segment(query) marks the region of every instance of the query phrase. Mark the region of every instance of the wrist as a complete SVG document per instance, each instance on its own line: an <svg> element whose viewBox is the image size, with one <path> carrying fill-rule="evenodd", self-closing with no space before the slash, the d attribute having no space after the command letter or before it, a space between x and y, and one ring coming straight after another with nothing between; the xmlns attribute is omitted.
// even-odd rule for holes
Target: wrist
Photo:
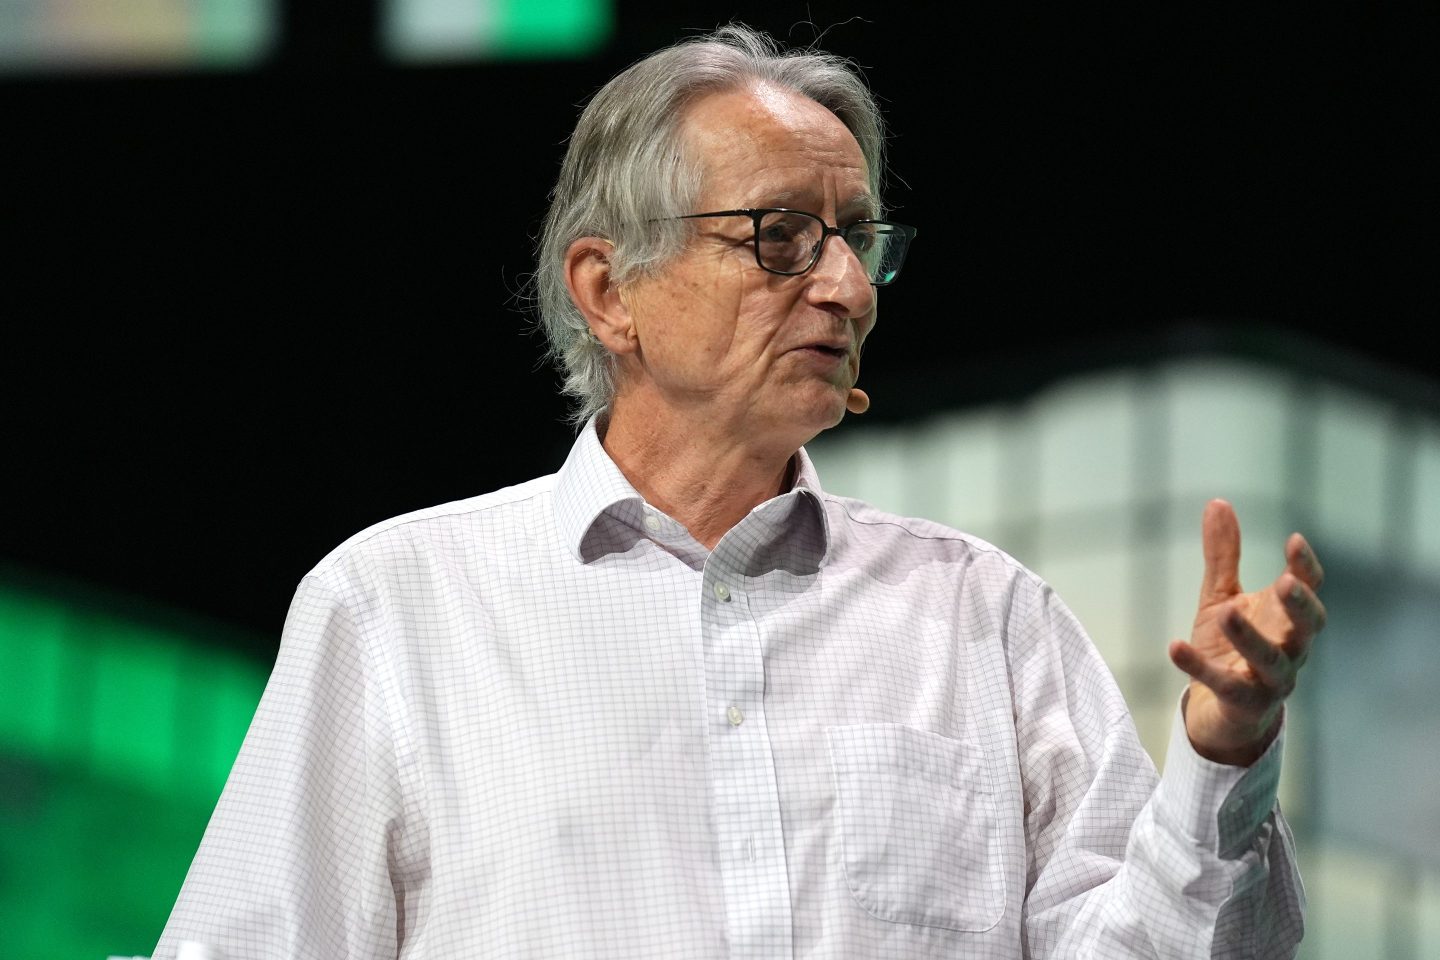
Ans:
<svg viewBox="0 0 1440 960"><path fill-rule="evenodd" d="M1191 688L1182 699L1182 712L1187 736L1195 753L1207 760L1218 764L1242 767L1249 767L1264 754L1275 740L1282 726L1283 716L1283 703L1277 704L1254 720L1237 722L1224 719L1207 717L1205 723L1193 718L1190 708Z"/></svg>

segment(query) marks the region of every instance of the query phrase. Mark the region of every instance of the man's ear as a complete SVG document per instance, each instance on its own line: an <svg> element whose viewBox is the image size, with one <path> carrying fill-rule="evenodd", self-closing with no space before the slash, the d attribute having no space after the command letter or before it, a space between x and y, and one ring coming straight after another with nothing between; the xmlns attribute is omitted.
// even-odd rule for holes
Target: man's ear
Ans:
<svg viewBox="0 0 1440 960"><path fill-rule="evenodd" d="M586 319L593 334L612 354L621 355L634 352L639 346L633 319L616 286L611 281L611 261L615 248L610 241L595 237L582 237L572 242L565 254L565 279L571 298Z"/></svg>

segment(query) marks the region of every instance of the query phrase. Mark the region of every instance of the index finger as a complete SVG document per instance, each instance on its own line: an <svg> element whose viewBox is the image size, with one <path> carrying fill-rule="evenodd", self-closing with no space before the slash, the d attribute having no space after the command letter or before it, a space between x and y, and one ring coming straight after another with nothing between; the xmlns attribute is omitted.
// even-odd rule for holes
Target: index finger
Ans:
<svg viewBox="0 0 1440 960"><path fill-rule="evenodd" d="M1202 542L1204 558L1204 571L1201 589L1201 606L1226 599L1240 592L1239 567L1241 540L1238 519L1231 503L1221 499L1213 499L1207 503L1202 519Z"/></svg>

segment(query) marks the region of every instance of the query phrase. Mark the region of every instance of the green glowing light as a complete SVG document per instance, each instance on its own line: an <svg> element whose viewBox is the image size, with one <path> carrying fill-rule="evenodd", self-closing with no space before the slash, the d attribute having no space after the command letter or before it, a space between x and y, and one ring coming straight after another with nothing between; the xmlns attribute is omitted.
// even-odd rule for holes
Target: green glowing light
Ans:
<svg viewBox="0 0 1440 960"><path fill-rule="evenodd" d="M159 613L144 618L110 613L108 597L85 591L31 590L0 584L0 741L0 926L10 953L39 960L149 954L157 939L260 696L268 668L213 642L212 631Z"/></svg>
<svg viewBox="0 0 1440 960"><path fill-rule="evenodd" d="M610 35L612 12L608 3L591 0L510 0L499 4L498 26L494 50L500 55L517 57L537 57L555 55L580 55L598 49Z"/></svg>
<svg viewBox="0 0 1440 960"><path fill-rule="evenodd" d="M613 27L613 12L610 0L387 0L383 9L382 34L384 48L394 58L415 63L480 59L512 59L580 56L599 50L610 37Z"/></svg>

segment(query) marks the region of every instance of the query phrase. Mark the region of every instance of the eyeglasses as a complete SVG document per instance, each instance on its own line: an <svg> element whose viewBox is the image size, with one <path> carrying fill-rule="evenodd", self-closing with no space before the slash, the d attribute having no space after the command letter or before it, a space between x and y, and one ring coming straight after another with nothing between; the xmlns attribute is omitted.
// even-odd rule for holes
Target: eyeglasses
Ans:
<svg viewBox="0 0 1440 960"><path fill-rule="evenodd" d="M676 219L691 219L745 216L751 218L754 228L754 247L757 264L763 269L774 274L792 276L806 273L818 263L826 239L832 235L841 237L867 271L869 282L876 286L888 285L896 279L911 240L917 232L914 227L880 220L859 220L842 227L829 226L818 216L804 212L780 208L757 208L691 214Z"/></svg>

